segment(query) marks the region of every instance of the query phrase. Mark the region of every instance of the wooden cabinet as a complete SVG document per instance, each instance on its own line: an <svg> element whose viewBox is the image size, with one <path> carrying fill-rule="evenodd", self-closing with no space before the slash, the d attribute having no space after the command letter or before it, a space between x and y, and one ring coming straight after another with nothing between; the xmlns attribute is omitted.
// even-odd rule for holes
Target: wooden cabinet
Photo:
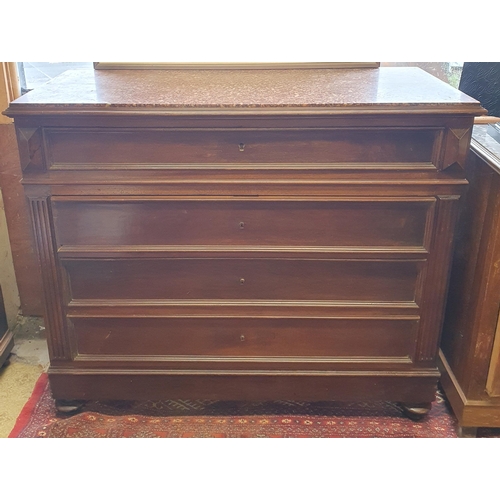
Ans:
<svg viewBox="0 0 500 500"><path fill-rule="evenodd" d="M463 167L475 115L483 113L479 103L413 67L351 70L178 70L71 72L13 102L7 113L15 118L35 238L43 276L51 366L48 374L55 399L154 398L345 400L392 400L402 402L419 414L433 401L439 375L436 358L448 280L451 247L460 198L466 185Z"/></svg>
<svg viewBox="0 0 500 500"><path fill-rule="evenodd" d="M486 387L488 395L492 398L499 398L497 401L500 405L500 336L500 315L494 333L494 341L490 364L488 372L488 377ZM500 307L500 300L499 305Z"/></svg>
<svg viewBox="0 0 500 500"><path fill-rule="evenodd" d="M466 165L467 176L470 186L465 199L458 230L455 254L440 357L440 364L443 372L442 385L458 419L464 435L474 436L478 427L500 427L500 337L499 318L500 294L500 144L487 134L487 125L475 126L470 155Z"/></svg>
<svg viewBox="0 0 500 500"><path fill-rule="evenodd" d="M0 287L0 369L6 361L11 351L14 346L14 337L12 332L8 328L7 319L4 304L3 295Z"/></svg>

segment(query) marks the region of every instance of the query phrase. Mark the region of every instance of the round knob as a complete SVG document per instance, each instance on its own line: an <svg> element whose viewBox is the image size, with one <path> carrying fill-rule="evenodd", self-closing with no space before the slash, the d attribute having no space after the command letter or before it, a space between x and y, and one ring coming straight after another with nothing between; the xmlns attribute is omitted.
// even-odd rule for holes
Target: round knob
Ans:
<svg viewBox="0 0 500 500"><path fill-rule="evenodd" d="M245 283L245 279L243 278L242 278L239 280L241 285L243 285Z"/></svg>
<svg viewBox="0 0 500 500"><path fill-rule="evenodd" d="M239 227L240 229L244 229L245 224L244 222L240 222L239 225Z"/></svg>
<svg viewBox="0 0 500 500"><path fill-rule="evenodd" d="M244 335L240 335L240 341L245 341L245 336Z"/></svg>
<svg viewBox="0 0 500 500"><path fill-rule="evenodd" d="M243 143L239 143L238 146L240 152L243 152L245 148L245 144Z"/></svg>

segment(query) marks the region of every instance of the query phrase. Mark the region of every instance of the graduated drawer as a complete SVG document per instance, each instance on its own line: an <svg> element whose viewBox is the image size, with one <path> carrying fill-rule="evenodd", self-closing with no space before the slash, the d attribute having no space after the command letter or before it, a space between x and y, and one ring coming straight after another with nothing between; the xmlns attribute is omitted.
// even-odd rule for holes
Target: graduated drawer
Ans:
<svg viewBox="0 0 500 500"><path fill-rule="evenodd" d="M132 199L68 197L53 197L54 224L58 246L97 245L180 245L290 246L373 247L424 247L435 200L347 200L343 199L316 201L308 200L265 200L217 199L207 200Z"/></svg>
<svg viewBox="0 0 500 500"><path fill-rule="evenodd" d="M53 168L89 168L113 166L129 167L186 164L262 164L367 163L433 163L435 143L440 134L437 129L289 129L272 129L268 130L246 129L189 130L169 129L130 130L118 129L68 129L46 128L45 135L48 165Z"/></svg>
<svg viewBox="0 0 500 500"><path fill-rule="evenodd" d="M389 357L402 357L411 355L413 351L418 320L394 319L270 318L206 318L72 318L78 354L156 356L160 355L187 356L311 356L328 357L332 356Z"/></svg>
<svg viewBox="0 0 500 500"><path fill-rule="evenodd" d="M387 302L392 301L415 301L416 286L423 261L309 260L305 259L233 258L177 258L170 259L71 260L63 261L68 273L72 297L76 299L114 299L239 300L243 301L254 300L276 301L283 300L331 300Z"/></svg>

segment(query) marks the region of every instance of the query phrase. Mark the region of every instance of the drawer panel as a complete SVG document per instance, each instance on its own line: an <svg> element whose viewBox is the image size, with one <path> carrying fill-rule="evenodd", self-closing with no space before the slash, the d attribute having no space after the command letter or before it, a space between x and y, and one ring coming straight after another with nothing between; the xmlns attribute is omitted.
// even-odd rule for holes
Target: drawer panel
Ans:
<svg viewBox="0 0 500 500"><path fill-rule="evenodd" d="M269 300L333 300L386 302L393 301L414 301L418 273L423 262L413 261L363 261L276 259L219 259L215 258L199 259L178 259L82 260L69 260L64 262L70 281L72 296L76 299L170 299L189 300L194 299Z"/></svg>
<svg viewBox="0 0 500 500"><path fill-rule="evenodd" d="M348 129L254 130L250 129L188 130L142 130L104 129L100 130L62 129L45 129L48 164L59 168L78 166L82 168L111 165L125 168L144 165L207 164L243 164L274 163L297 164L324 163L411 163L432 161L434 144L438 135L437 130L421 129Z"/></svg>
<svg viewBox="0 0 500 500"><path fill-rule="evenodd" d="M53 202L54 223L58 245L214 245L273 246L423 247L429 213L434 205L434 201L323 201L181 200L93 200L59 201L56 197Z"/></svg>
<svg viewBox="0 0 500 500"><path fill-rule="evenodd" d="M399 357L410 356L413 352L417 322L413 320L381 319L348 319L316 318L312 319L264 318L73 318L78 354L113 355L139 355L250 356L316 356L324 358L334 356L369 356Z"/></svg>

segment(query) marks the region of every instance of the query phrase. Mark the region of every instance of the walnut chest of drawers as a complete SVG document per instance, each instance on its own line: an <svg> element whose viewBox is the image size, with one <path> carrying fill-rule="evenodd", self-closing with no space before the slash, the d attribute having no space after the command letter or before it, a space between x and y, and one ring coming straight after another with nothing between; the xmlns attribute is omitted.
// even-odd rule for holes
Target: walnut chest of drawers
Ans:
<svg viewBox="0 0 500 500"><path fill-rule="evenodd" d="M13 102L6 114L15 118L26 193L31 208L33 231L43 277L51 365L49 375L55 399L142 399L149 398L345 400L389 400L418 405L433 401L439 375L436 358L448 282L451 249L459 199L466 185L462 165L469 146L473 117L482 112L479 103L416 68L384 68L356 70L222 70L72 71Z"/></svg>

